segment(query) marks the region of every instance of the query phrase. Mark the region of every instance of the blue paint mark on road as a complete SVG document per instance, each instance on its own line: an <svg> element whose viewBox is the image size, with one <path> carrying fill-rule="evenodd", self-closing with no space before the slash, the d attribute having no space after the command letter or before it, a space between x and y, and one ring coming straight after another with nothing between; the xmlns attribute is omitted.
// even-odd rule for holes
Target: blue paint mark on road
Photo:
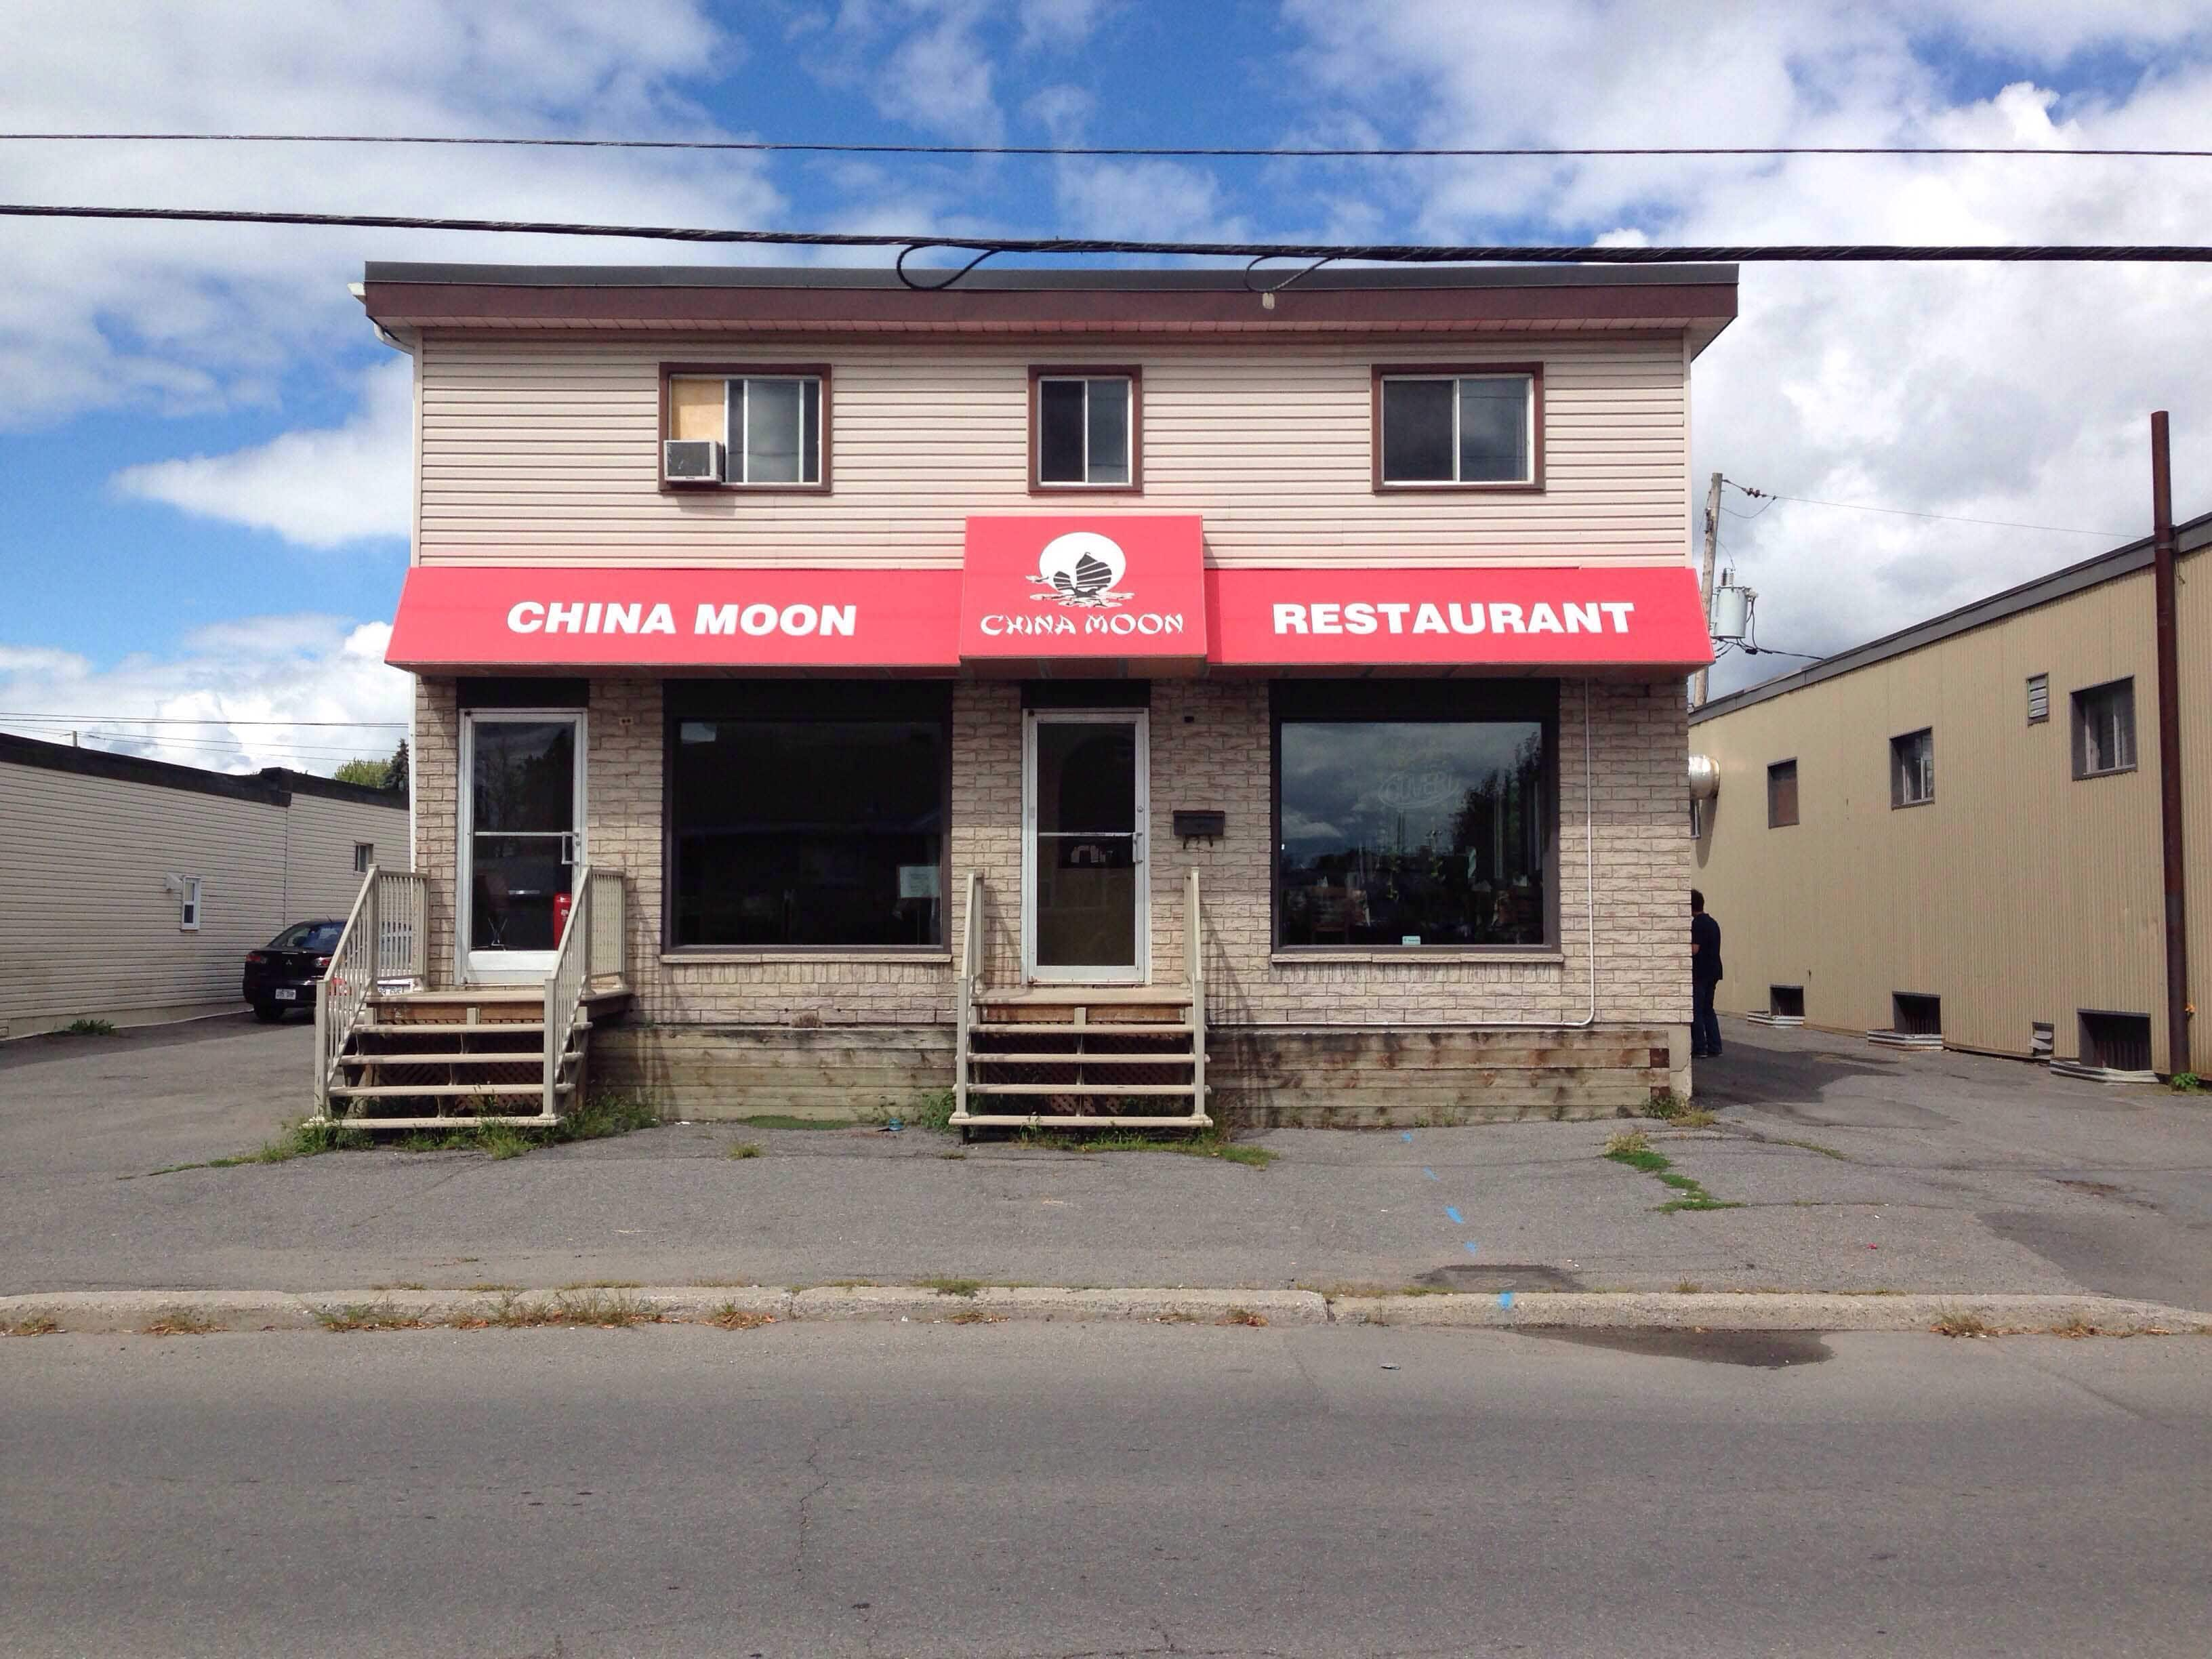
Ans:
<svg viewBox="0 0 2212 1659"><path fill-rule="evenodd" d="M1426 1177L1433 1181L1440 1181L1440 1178L1432 1169L1425 1166L1423 1172Z"/></svg>
<svg viewBox="0 0 2212 1659"><path fill-rule="evenodd" d="M1499 1292L1498 1304L1502 1309L1510 1309L1514 1305L1515 1293L1510 1290Z"/></svg>
<svg viewBox="0 0 2212 1659"><path fill-rule="evenodd" d="M1455 1224L1463 1224L1463 1218L1458 1210L1452 1206L1446 1206L1445 1212L1451 1221Z"/></svg>
<svg viewBox="0 0 2212 1659"><path fill-rule="evenodd" d="M1470 1255L1478 1254L1478 1245L1476 1242L1470 1240L1464 1242L1464 1247Z"/></svg>
<svg viewBox="0 0 2212 1659"><path fill-rule="evenodd" d="M1412 1142L1414 1137L1411 1132L1401 1132L1401 1137L1406 1142Z"/></svg>

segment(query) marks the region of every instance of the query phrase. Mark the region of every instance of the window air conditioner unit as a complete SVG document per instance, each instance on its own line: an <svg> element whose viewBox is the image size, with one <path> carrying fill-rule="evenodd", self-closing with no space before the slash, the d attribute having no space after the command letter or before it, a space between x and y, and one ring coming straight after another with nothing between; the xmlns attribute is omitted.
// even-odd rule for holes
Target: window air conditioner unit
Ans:
<svg viewBox="0 0 2212 1659"><path fill-rule="evenodd" d="M720 482L722 477L722 442L711 440L672 440L664 441L664 477L669 482Z"/></svg>

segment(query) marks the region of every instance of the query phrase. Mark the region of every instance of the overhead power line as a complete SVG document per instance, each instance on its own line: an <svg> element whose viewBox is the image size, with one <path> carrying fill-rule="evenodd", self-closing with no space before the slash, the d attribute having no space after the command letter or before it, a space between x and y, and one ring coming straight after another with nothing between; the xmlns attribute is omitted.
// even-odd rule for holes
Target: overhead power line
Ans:
<svg viewBox="0 0 2212 1659"><path fill-rule="evenodd" d="M2163 244L1918 245L1901 244L1822 244L1662 246L1346 244L1171 241L1093 238L994 238L939 234L743 229L248 210L0 204L0 216L424 230L649 240L708 245L897 248L901 276L908 256L937 248L977 257L945 281L909 287L948 286L984 259L998 254L1054 255L1141 254L1159 256L1305 259L1321 264L1340 261L1400 264L1504 263L1662 265L1709 262L1761 263L2212 263L2212 246Z"/></svg>
<svg viewBox="0 0 2212 1659"><path fill-rule="evenodd" d="M246 143L397 145L882 155L1116 159L1316 159L1319 160L1578 158L1995 157L2163 159L2212 159L2212 149L2177 148L1936 145L1719 146L1212 146L982 145L720 139L665 139L380 134L0 131L4 142Z"/></svg>
<svg viewBox="0 0 2212 1659"><path fill-rule="evenodd" d="M143 717L112 714L38 714L14 711L0 711L0 720L55 722L125 723L137 725L183 725L240 726L405 728L410 723L405 720L246 720L222 716L201 717Z"/></svg>
<svg viewBox="0 0 2212 1659"><path fill-rule="evenodd" d="M2093 537L2118 542L2131 539L2126 532L1990 520L1860 503L1844 503L1770 492L1739 484L1731 480L1726 483L1748 497L1778 502L1791 502L1839 509L1919 518L1931 520Z"/></svg>

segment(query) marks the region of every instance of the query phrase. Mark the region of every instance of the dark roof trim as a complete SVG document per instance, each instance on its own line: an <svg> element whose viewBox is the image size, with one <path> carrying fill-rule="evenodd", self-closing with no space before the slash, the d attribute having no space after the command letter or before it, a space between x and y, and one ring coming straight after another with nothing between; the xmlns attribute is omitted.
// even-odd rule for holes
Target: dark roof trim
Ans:
<svg viewBox="0 0 2212 1659"><path fill-rule="evenodd" d="M2146 537L2082 562L1834 655L1806 668L1728 695L1692 712L1689 722L1693 726L1895 658L2148 568L2153 561L2151 539ZM2205 514L2177 526L2178 550L2187 554L2212 545L2212 514Z"/></svg>
<svg viewBox="0 0 2212 1659"><path fill-rule="evenodd" d="M228 775L161 760L54 743L0 732L0 764L15 764L165 788L226 797L280 807L289 806L294 793L303 793L404 811L408 802L403 792L374 789L280 768L268 768L250 775Z"/></svg>
<svg viewBox="0 0 2212 1659"><path fill-rule="evenodd" d="M376 263L368 265L362 301L370 318L389 326L682 326L971 330L1227 328L1265 333L1489 325L1689 328L1715 332L1737 315L1734 267L1430 267L1318 271L1281 289L1269 308L1238 270L980 271L945 292L913 291L884 270L745 267L643 268L418 265Z"/></svg>

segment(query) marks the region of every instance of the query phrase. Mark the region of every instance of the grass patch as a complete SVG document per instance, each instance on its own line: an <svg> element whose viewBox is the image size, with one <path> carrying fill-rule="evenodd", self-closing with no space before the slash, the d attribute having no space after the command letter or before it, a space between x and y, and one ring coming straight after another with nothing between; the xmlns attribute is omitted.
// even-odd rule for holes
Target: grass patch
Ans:
<svg viewBox="0 0 2212 1659"><path fill-rule="evenodd" d="M61 1029L64 1034L85 1036L106 1036L114 1035L117 1029L112 1022L104 1018L79 1018Z"/></svg>
<svg viewBox="0 0 2212 1659"><path fill-rule="evenodd" d="M726 1150L725 1156L731 1159L745 1159L757 1158L763 1156L763 1148L756 1143L738 1142L732 1145Z"/></svg>
<svg viewBox="0 0 2212 1659"><path fill-rule="evenodd" d="M1376 1283L1296 1281L1294 1288L1319 1295L1330 1301L1350 1297L1417 1297L1452 1294L1443 1285L1390 1285Z"/></svg>
<svg viewBox="0 0 2212 1659"><path fill-rule="evenodd" d="M319 1325L326 1331L336 1333L423 1328L431 1322L419 1314L398 1308L388 1301L379 1303L312 1309Z"/></svg>
<svg viewBox="0 0 2212 1659"><path fill-rule="evenodd" d="M478 1152L495 1161L515 1158L541 1147L619 1136L659 1125L665 1119L653 1103L634 1094L608 1091L596 1095L551 1125L457 1121L449 1130L411 1132L392 1143L397 1149L412 1152L454 1151Z"/></svg>
<svg viewBox="0 0 2212 1659"><path fill-rule="evenodd" d="M708 1317L707 1322L719 1328L728 1330L748 1330L756 1329L775 1322L774 1316L757 1310L741 1308L733 1302L726 1302L719 1306Z"/></svg>
<svg viewBox="0 0 2212 1659"><path fill-rule="evenodd" d="M2176 1073L2169 1079L2167 1087L2176 1094L2193 1095L2201 1092L2204 1086L2204 1080L2192 1071Z"/></svg>
<svg viewBox="0 0 2212 1659"><path fill-rule="evenodd" d="M1943 1315L1930 1328L1936 1334L1954 1338L1988 1338L1998 1334L1997 1329L1977 1314L1963 1310L1954 1310Z"/></svg>
<svg viewBox="0 0 2212 1659"><path fill-rule="evenodd" d="M904 1119L907 1127L939 1133L949 1133L949 1121L955 1108L956 1092L949 1088L924 1093Z"/></svg>
<svg viewBox="0 0 2212 1659"><path fill-rule="evenodd" d="M139 1334L153 1336L191 1335L209 1334L218 1329L217 1322L210 1316L194 1309L179 1305L163 1308L139 1330Z"/></svg>
<svg viewBox="0 0 2212 1659"><path fill-rule="evenodd" d="M916 1287L931 1289L941 1295L973 1299L982 1286L982 1281L969 1278L935 1277L914 1281Z"/></svg>
<svg viewBox="0 0 2212 1659"><path fill-rule="evenodd" d="M766 1129L812 1131L843 1130L862 1126L857 1118L815 1118L773 1114L757 1114L739 1117L735 1121L751 1127Z"/></svg>
<svg viewBox="0 0 2212 1659"><path fill-rule="evenodd" d="M665 1316L657 1309L638 1298L595 1289L563 1290L544 1300L531 1300L509 1292L493 1303L454 1315L446 1322L457 1328L529 1328L556 1326L616 1328L661 1322Z"/></svg>
<svg viewBox="0 0 2212 1659"><path fill-rule="evenodd" d="M1670 1213L1686 1211L1711 1211L1742 1207L1740 1204L1715 1199L1697 1180L1674 1170L1672 1161L1651 1147L1644 1133L1632 1129L1609 1137L1601 1157L1657 1178L1662 1184L1681 1195L1656 1206L1659 1213Z"/></svg>
<svg viewBox="0 0 2212 1659"><path fill-rule="evenodd" d="M1264 1147L1233 1142L1218 1130L1206 1130L1192 1135L1173 1131L1108 1130L1088 1133L1026 1127L1018 1132L1018 1144L1045 1149L1086 1153L1116 1152L1156 1152L1218 1159L1253 1168L1267 1168L1280 1155Z"/></svg>
<svg viewBox="0 0 2212 1659"><path fill-rule="evenodd" d="M1839 1161L1848 1161L1848 1155L1838 1150L1811 1140L1798 1139L1774 1138L1772 1143L1804 1150Z"/></svg>
<svg viewBox="0 0 2212 1659"><path fill-rule="evenodd" d="M32 1337L58 1333L63 1328L56 1319L48 1315L35 1313L23 1316L0 1325L0 1335Z"/></svg>

